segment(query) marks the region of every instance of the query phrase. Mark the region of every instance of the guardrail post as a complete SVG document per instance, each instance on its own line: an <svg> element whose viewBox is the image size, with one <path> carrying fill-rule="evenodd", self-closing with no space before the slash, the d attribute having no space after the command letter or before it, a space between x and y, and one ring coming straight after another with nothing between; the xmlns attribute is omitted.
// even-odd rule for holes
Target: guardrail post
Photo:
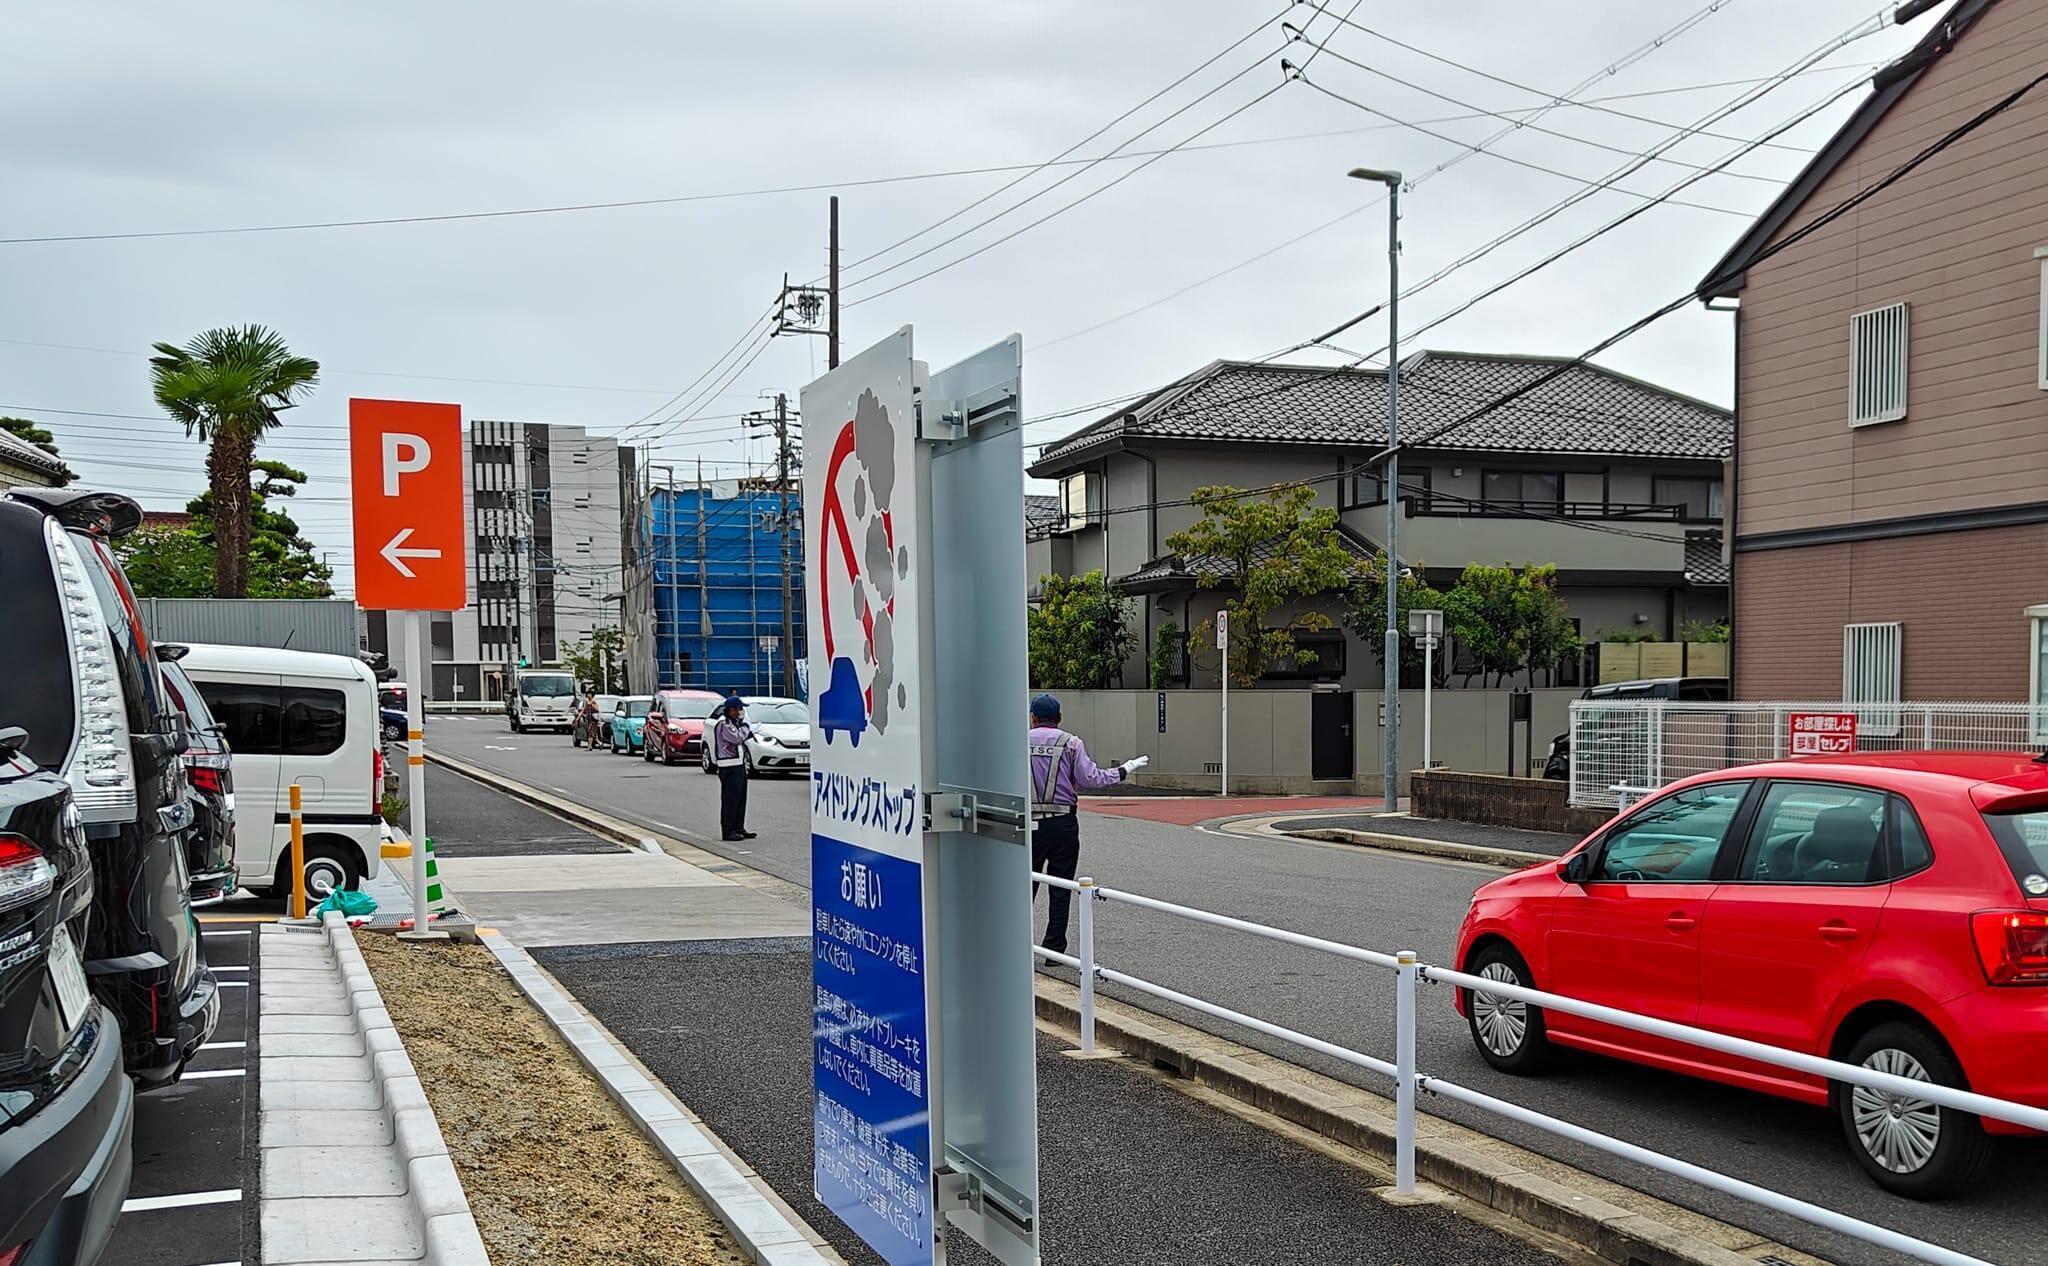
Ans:
<svg viewBox="0 0 2048 1266"><path fill-rule="evenodd" d="M1397 1119L1395 1156L1396 1172L1396 1195L1413 1195L1415 1183L1416 993L1419 959L1414 951L1399 951L1397 955L1396 1057L1397 1073L1396 1103Z"/></svg>
<svg viewBox="0 0 2048 1266"><path fill-rule="evenodd" d="M1095 1049L1095 1013L1096 967L1094 936L1094 907L1096 899L1096 882L1091 876L1078 878L1078 945L1080 965L1079 972L1079 1019L1081 1052L1091 1055Z"/></svg>

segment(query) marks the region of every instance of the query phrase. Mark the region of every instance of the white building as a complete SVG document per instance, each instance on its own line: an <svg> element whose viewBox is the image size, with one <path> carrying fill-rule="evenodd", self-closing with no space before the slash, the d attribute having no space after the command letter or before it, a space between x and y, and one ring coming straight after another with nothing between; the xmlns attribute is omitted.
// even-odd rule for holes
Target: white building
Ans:
<svg viewBox="0 0 2048 1266"><path fill-rule="evenodd" d="M470 423L464 442L464 518L470 541L468 609L431 616L426 654L432 667L430 701L492 700L501 697L504 670L522 660L535 665L560 663L563 646L623 623L624 551L634 500L635 452L607 436L588 435L581 426L478 420ZM373 612L368 619L368 648L386 653L393 668L410 677L401 621Z"/></svg>

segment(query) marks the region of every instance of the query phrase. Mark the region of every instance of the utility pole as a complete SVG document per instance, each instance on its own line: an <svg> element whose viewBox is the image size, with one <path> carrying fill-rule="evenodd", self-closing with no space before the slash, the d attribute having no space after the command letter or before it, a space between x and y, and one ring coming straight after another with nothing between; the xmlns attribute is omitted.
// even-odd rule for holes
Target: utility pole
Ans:
<svg viewBox="0 0 2048 1266"><path fill-rule="evenodd" d="M841 332L839 218L839 199L833 195L829 200L828 265L826 284L823 288L813 285L791 285L786 272L778 298L772 335L799 334L826 337L828 353L828 369L836 369L840 362Z"/></svg>
<svg viewBox="0 0 2048 1266"><path fill-rule="evenodd" d="M712 630L709 609L705 503L707 491L703 476L703 462L700 454L697 461L696 534L699 606L699 634L701 641L700 672L704 674L706 688L717 689L710 679Z"/></svg>
<svg viewBox="0 0 2048 1266"><path fill-rule="evenodd" d="M828 286L829 306L828 329L828 369L835 369L839 366L841 337L840 312L839 198L835 194L829 198Z"/></svg>
<svg viewBox="0 0 2048 1266"><path fill-rule="evenodd" d="M789 435L789 413L786 393L777 392L773 417L763 413L750 413L745 420L748 425L769 425L776 437L777 490L779 501L781 627L781 686L784 697L794 697L796 688L793 656L792 537L795 525L790 506L790 489L794 452Z"/></svg>
<svg viewBox="0 0 2048 1266"><path fill-rule="evenodd" d="M1399 489L1399 430L1398 391L1400 358L1398 312L1399 292L1399 196L1402 177L1399 172L1359 168L1350 171L1349 176L1385 185L1388 194L1389 334L1387 381L1388 417L1387 456L1381 479L1387 512L1385 550L1384 713L1383 807L1390 812L1398 810L1400 632L1398 626L1398 594L1400 579L1398 537L1401 508Z"/></svg>

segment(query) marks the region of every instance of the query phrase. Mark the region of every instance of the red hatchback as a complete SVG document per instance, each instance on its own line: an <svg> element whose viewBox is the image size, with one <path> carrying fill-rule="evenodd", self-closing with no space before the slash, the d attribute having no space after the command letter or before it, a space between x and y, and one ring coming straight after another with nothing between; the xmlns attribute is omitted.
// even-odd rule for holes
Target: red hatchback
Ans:
<svg viewBox="0 0 2048 1266"><path fill-rule="evenodd" d="M702 747L705 717L711 703L725 697L714 692L696 689L670 689L660 691L655 695L644 723L642 753L646 761L673 764L696 755Z"/></svg>
<svg viewBox="0 0 2048 1266"><path fill-rule="evenodd" d="M1931 752L1820 758L1744 766L1678 782L1598 831L1560 861L1530 867L1479 888L1460 930L1458 960L1466 972L1913 1078L1928 1079L2033 1106L2048 1106L2048 763L2009 753ZM1970 1184L1991 1162L1991 1134L2023 1133L2019 1128L1919 1101L1847 1086L1511 1001L1462 992L1458 1000L1482 1057L1505 1072L1535 1072L1554 1046L1567 1046L1832 1108L1857 1159L1878 1184L1903 1195L1928 1198Z"/></svg>

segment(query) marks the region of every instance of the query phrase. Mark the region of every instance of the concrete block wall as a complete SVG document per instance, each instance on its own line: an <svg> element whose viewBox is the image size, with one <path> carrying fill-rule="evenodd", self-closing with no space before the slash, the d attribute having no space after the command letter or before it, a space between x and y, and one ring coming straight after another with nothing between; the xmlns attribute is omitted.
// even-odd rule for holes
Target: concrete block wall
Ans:
<svg viewBox="0 0 2048 1266"><path fill-rule="evenodd" d="M1567 802L1567 781L1447 771L1433 771L1414 774L1412 812L1419 817L1441 818L1526 829L1585 835L1596 829L1612 815L1608 810L1569 806Z"/></svg>
<svg viewBox="0 0 2048 1266"><path fill-rule="evenodd" d="M1379 794L1381 787L1381 692L1344 692L1350 706L1354 752L1351 777L1337 781L1311 778L1313 692L1306 690L1233 690L1229 693L1232 792L1248 794ZM1154 787L1207 790L1217 786L1221 746L1221 692L1210 690L1166 690L1166 728L1159 729L1159 692L1126 690L1060 691L1066 729L1082 737L1098 764L1146 754L1153 761L1138 781ZM1441 766L1478 772L1507 772L1509 690L1433 690L1432 759ZM1528 745L1539 769L1552 737L1569 729L1569 704L1581 691L1567 688L1533 691L1533 732ZM1419 690L1402 693L1401 763L1404 770L1422 766L1423 698ZM1523 765L1523 740L1515 735L1514 765Z"/></svg>

